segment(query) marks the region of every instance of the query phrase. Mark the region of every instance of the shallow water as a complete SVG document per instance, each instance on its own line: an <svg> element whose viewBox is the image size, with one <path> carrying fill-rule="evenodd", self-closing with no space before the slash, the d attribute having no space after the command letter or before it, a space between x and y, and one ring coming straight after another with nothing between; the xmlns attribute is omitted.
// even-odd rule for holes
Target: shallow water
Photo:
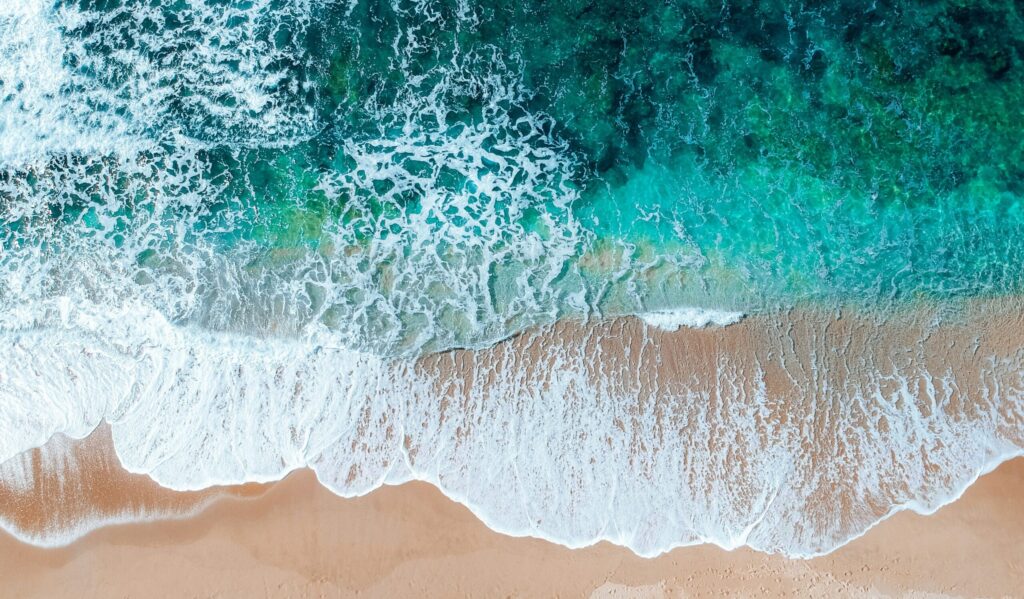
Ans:
<svg viewBox="0 0 1024 599"><path fill-rule="evenodd" d="M981 329L1014 321L1024 276L1024 206L1021 195L1024 23L1015 4L818 2L813 9L785 3L527 2L498 7L469 2L347 2L322 0L68 1L16 0L0 7L0 398L1 460L38 446L57 431L81 437L105 418L125 464L175 488L274 478L325 453L360 465L334 486L342 493L367 492L391 474L398 410L446 410L429 377L396 375L436 352L466 347L480 351L524 331L545 331L555 323L637 314L656 327L719 326L757 315L753 327L778 332L750 358L742 345L718 347L722 364L763 363L801 346L781 370L818 364L820 347L787 327L792 307L815 315L807 335L824 334L833 311L891 325L872 329L893 355L836 377L859 382L827 400L852 407L878 377L903 381L878 396L932 401L937 391L905 381L947 375L923 352L931 335L922 313L941 331L981 299L1002 306L972 321ZM777 449L738 414L719 423L706 455L685 441L687 426L659 433L612 418L591 421L663 452L588 479L613 486L631 515L645 505L680 510L681 525L652 540L623 515L613 538L647 554L701 539L730 545L749 541L748 505L730 507L718 485L771 488L770 456L815 453L796 443ZM991 407L952 410L970 434L928 429L930 442L962 449L941 455L939 483L911 470L890 473L902 490L835 530L824 530L794 499L762 548L798 554L827 550L896 506L941 504L995 459L1020 451L1019 326L982 356L999 364L996 386L978 383L968 401ZM579 414L600 414L604 402L668 402L720 385L709 371L687 370L688 355L651 346L646 333L633 332L692 391L620 389L634 372L587 373L588 343L543 342L561 352L550 365L580 379L555 393L517 358L487 379L515 407L479 415L496 427L575 429L574 396ZM600 536L592 519L608 523L607 498L566 473L596 455L563 440L539 451L519 492L526 507L563 487L581 495L536 524L499 522L494 503L428 469L411 471L474 503L498 527L579 543ZM739 439L759 467L707 483L706 458ZM892 441L875 418L848 422L866 457ZM740 368L729 388L752 390L744 411L769 400L760 370ZM420 453L460 445L453 431L424 416ZM444 461L470 471L500 460L501 443ZM787 401L822 402L814 377L803 382L783 393ZM946 366L952 377L974 377L979 364L959 357ZM632 469L690 483L655 485L628 476ZM823 346L842 355L855 340L852 333ZM798 495L823 475L812 467L799 477ZM899 372L882 373L903 355L917 356ZM546 413L520 400L539 392ZM630 495L635 484L657 490L652 496Z"/></svg>

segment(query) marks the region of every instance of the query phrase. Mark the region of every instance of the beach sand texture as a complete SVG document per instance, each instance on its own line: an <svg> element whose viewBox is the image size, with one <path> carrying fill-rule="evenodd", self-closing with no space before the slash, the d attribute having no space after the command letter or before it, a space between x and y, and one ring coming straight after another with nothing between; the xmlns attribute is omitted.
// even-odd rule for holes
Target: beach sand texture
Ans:
<svg viewBox="0 0 1024 599"><path fill-rule="evenodd" d="M297 471L280 483L214 490L204 494L168 492L146 478L111 467L102 456L109 443L102 429L86 441L62 443L56 452L87 448L94 460L65 473L65 492L46 487L32 504L9 503L11 489L5 488L4 517L39 523L37 512L62 513L66 517L138 506L166 515L221 497L199 513L188 518L115 525L99 529L66 547L41 549L5 535L0 540L0 577L3 597L469 597L715 597L719 596L988 597L1019 596L1024 585L1024 515L1018 500L1024 490L1024 460L1012 460L978 481L961 499L930 516L901 512L830 555L809 560L793 560L743 549L730 552L708 545L677 549L651 560L606 543L575 551L538 539L508 537L489 530L464 507L444 497L435 487L419 482L383 488L361 498L342 499L323 489L309 471Z"/></svg>

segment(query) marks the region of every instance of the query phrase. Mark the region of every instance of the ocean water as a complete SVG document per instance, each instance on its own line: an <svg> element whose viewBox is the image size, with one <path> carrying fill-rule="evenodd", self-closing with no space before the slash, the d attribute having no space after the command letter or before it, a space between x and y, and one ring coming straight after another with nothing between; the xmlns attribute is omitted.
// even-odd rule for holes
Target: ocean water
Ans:
<svg viewBox="0 0 1024 599"><path fill-rule="evenodd" d="M899 508L934 509L958 495L978 474L1024 448L1024 337L1017 298L1024 283L1024 101L1024 19L1013 2L725 3L615 1L486 3L433 0L8 0L0 15L0 462L42 444L57 432L79 437L108 420L122 464L179 490L276 477L308 465L337 493L348 496L413 477L432 481L499 530L581 545L606 537L648 555L697 541L806 555L829 551ZM729 340L731 326L765 330L745 348ZM645 327L617 329L601 322L639 315ZM602 335L636 340L602 353ZM565 332L578 321L593 324L592 333ZM866 334L879 345L851 355ZM842 329L841 314L868 324Z"/></svg>

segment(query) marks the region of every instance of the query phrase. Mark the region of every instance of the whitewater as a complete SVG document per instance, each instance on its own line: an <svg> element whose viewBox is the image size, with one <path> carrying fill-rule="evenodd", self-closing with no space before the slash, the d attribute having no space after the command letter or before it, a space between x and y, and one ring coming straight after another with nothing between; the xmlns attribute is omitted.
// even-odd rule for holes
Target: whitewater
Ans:
<svg viewBox="0 0 1024 599"><path fill-rule="evenodd" d="M977 476L1021 452L1022 380L1019 359L981 358L976 374L955 374L948 365L930 365L920 355L949 345L949 338L928 342L915 359L892 359L907 350L861 349L868 362L856 371L843 371L836 347L849 341L820 339L806 350L758 363L756 341L747 338L754 360L740 352L700 358L699 344L624 320L594 326L561 324L548 331L534 331L486 350L429 356L418 362L390 361L321 342L269 341L183 330L138 307L126 313L89 316L64 302L49 327L4 334L3 461L45 443L55 432L83 438L103 421L110 423L116 453L127 471L147 474L164 487L181 490L277 479L298 468L311 467L325 486L343 497L361 495L385 485L423 479L469 507L491 527L506 534L538 536L576 548L605 539L651 557L680 545L709 542L808 557L832 551L894 512L909 508L926 514L958 497ZM20 536L41 545L66 544L98 523L84 522L80 529ZM776 377L781 364L807 376L795 389L779 389ZM768 338L795 327L810 339L828 330L814 323L788 323L765 333ZM865 335L898 329L898 325L864 323ZM942 357L964 370L974 362L954 352ZM690 358L690 369L664 362ZM999 345L982 339L982 351Z"/></svg>
<svg viewBox="0 0 1024 599"><path fill-rule="evenodd" d="M334 76L329 59L306 52L299 40L315 28L321 10L356 11L358 2L190 2L182 14L169 14L156 2L127 3L107 13L83 3L18 0L0 5L0 458L5 485L33 484L19 457L60 434L79 439L108 422L121 465L176 491L273 480L310 467L324 486L346 498L412 480L425 480L468 507L492 529L579 547L606 540L650 557L683 545L707 543L808 557L833 551L900 509L929 513L958 497L979 475L1024 452L1024 334L1018 299L918 303L895 310L793 302L782 307L749 301L761 292L706 291L722 260L688 240L659 253L638 240L600 238L575 208L586 200L576 179L593 167L558 132L556 119L531 104L537 92L520 73L521 59L493 46L462 48L424 66L435 24L449 17L435 2L392 3L396 15L418 15L381 44L394 49L393 61L373 67L403 74L401 90L359 89L350 111L328 110L317 82ZM71 531L8 531L35 545L63 545L105 522L83 522ZM480 19L467 3L456 3L456 34Z"/></svg>

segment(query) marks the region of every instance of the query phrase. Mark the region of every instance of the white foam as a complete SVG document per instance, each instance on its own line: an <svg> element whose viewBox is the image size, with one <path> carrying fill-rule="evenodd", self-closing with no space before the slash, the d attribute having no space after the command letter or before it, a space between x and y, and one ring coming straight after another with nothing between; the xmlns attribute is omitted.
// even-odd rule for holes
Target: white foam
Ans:
<svg viewBox="0 0 1024 599"><path fill-rule="evenodd" d="M329 228L333 243L339 247L365 247L351 260L334 260L334 296L361 294L365 305L384 309L385 331L375 330L359 320L346 333L355 345L385 351L388 342L410 355L425 349L484 345L531 324L551 320L558 313L561 295L581 285L573 259L586 237L570 208L578 193L568 184L574 164L563 143L550 135L550 119L527 112L518 107L529 95L497 55L469 52L421 77L411 78L397 99L381 102L375 95L367 99L360 119L377 127L375 133L355 132L341 145L352 166L323 176L320 188L328 197L347 204L348 223ZM473 118L457 107L467 98L477 98L482 104L482 118ZM527 230L522 217L529 209L536 213L536 226ZM419 328L420 338L401 341L399 337ZM554 282L560 275L569 282L561 289ZM375 281L383 274L389 282L385 287ZM446 326L437 319L445 314L450 318ZM377 215L379 205L385 205L385 215Z"/></svg>
<svg viewBox="0 0 1024 599"><path fill-rule="evenodd" d="M161 141L185 135L205 146L228 142L240 146L287 145L310 136L318 127L313 108L299 95L308 73L322 67L307 60L299 46L277 46L272 36L285 23L297 29L296 40L309 23L314 0L291 1L283 8L267 0L258 0L246 8L203 0L192 1L178 11L179 26L166 25L164 9L156 4L130 3L103 11L83 10L68 2L59 7L45 0L9 0L0 7L0 167L36 166L54 155L132 155ZM274 64L292 64L291 70L270 67Z"/></svg>
<svg viewBox="0 0 1024 599"><path fill-rule="evenodd" d="M80 438L104 419L110 423L117 456L129 471L148 474L165 487L182 490L278 479L296 468L311 467L324 484L340 496L362 495L382 486L414 479L427 481L469 507L491 527L507 534L538 536L575 548L606 540L652 556L676 546L709 542L728 548L741 546L805 557L831 551L897 510L929 512L958 496L982 470L1022 451L1020 432L1012 423L1024 409L1021 365L998 360L980 362L987 395L960 406L949 398L954 389L913 359L890 372L857 372L855 378L822 378L803 391L808 399L773 396L757 373L751 382L724 355L705 380L665 382L657 401L645 400L645 372L660 361L659 348L643 341L646 361L611 371L583 345L549 337L473 358L482 386L423 365L387 360L343 348L330 335L300 339L263 340L177 328L156 312L137 305L116 314L81 302L60 302L33 315L33 329L4 332L0 340L0 459L11 459L60 432ZM829 368L832 352L820 351L811 368ZM839 507L853 505L891 506L884 514ZM59 531L39 543L67 542L76 532ZM871 425L884 414L886 432ZM785 408L789 419L772 412Z"/></svg>
<svg viewBox="0 0 1024 599"><path fill-rule="evenodd" d="M637 316L649 325L667 331L675 331L682 327L697 328L703 328L709 326L724 327L738 322L746 315L740 312L716 310L690 307L669 310L646 312Z"/></svg>
<svg viewBox="0 0 1024 599"><path fill-rule="evenodd" d="M62 26L76 24L79 14L72 9L52 11L52 4L41 0L14 0L0 5L0 167L25 164L54 152L109 152L127 132L124 121L116 118L93 118L90 126L85 123L89 115L87 99L80 95L66 95L66 90L73 85L74 74L65 62L68 45L60 32Z"/></svg>

